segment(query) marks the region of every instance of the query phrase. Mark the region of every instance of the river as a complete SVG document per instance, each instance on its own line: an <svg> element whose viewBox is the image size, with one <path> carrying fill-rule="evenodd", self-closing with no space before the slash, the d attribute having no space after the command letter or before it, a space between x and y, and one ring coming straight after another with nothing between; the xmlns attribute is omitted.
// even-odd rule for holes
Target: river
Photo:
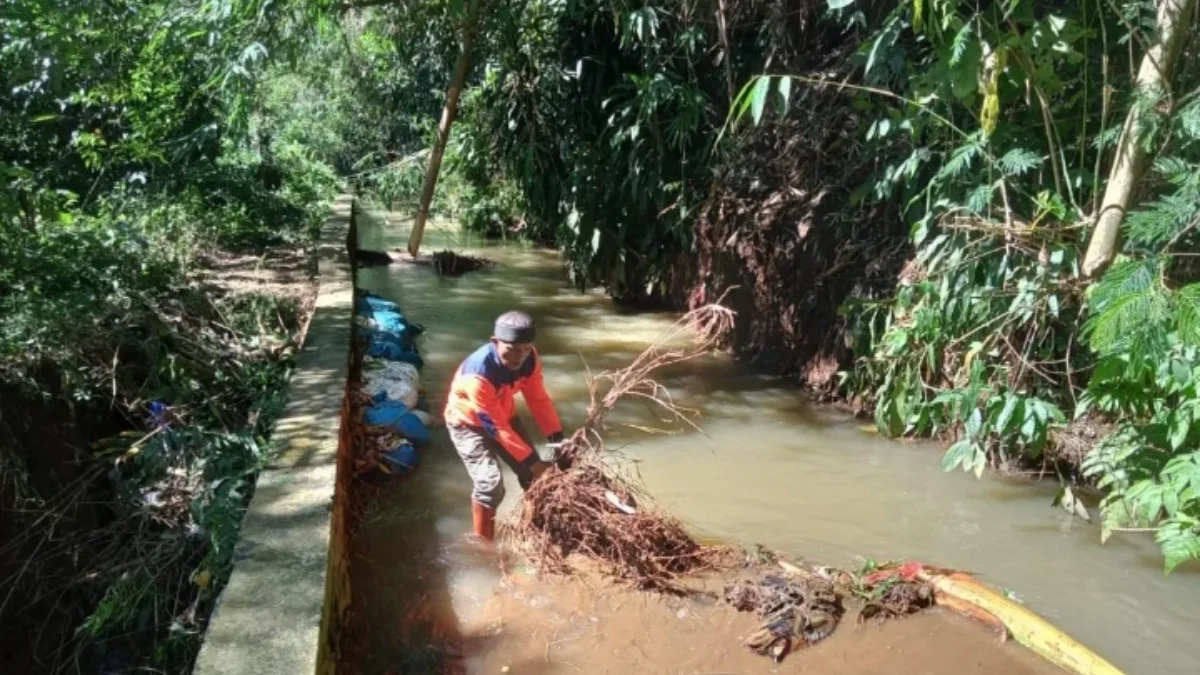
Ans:
<svg viewBox="0 0 1200 675"><path fill-rule="evenodd" d="M703 412L702 432L676 429L670 435L618 429L612 438L637 465L650 494L697 533L747 545L757 543L815 563L856 568L863 559L914 559L966 570L1007 591L1128 673L1200 674L1200 650L1192 641L1200 628L1200 569L1193 565L1165 578L1154 543L1140 534L1116 534L1102 547L1098 528L1050 506L1056 487L988 475L981 479L940 470L941 449L929 443L900 443L882 439L843 414L807 404L801 392L773 378L744 373L728 357L712 356L679 367L661 378L683 404ZM436 645L505 623L499 606L515 597L533 599L523 606L559 606L561 618L582 602L571 590L525 589L510 580L507 598L495 591L503 583L495 563L462 542L469 527L470 480L439 429L417 478L373 496L358 534L351 574L359 612L372 629L358 639L367 655L361 671L412 673L439 658ZM399 301L410 318L429 327L421 345L426 362L422 381L438 405L457 363L488 336L496 314L517 307L535 316L548 385L567 427L582 421L587 402L586 372L624 366L674 320L673 315L622 311L600 293L579 294L570 286L556 252L474 239L441 222L427 232L426 247L483 255L498 262L495 268L454 279L436 277L430 269L405 265L360 270L360 286ZM376 249L403 247L408 224L396 214L369 213L360 226L361 246ZM898 639L940 631L978 658L981 637L949 618L934 626L922 618L892 636ZM466 647L473 672L494 672L495 664L519 661L521 648L497 649ZM700 672L718 662L661 670L643 645L641 672ZM550 672L551 648L567 638L543 636L537 650L538 672ZM414 615L445 614L426 634L408 634ZM638 620L657 627L683 609L668 607ZM654 423L649 411L633 407L621 411L628 422ZM616 608L593 609L587 620L615 623ZM744 654L735 648L720 666L736 673ZM621 672L622 661L606 665L560 672ZM509 493L500 517L518 501L520 492L509 474ZM979 662L979 672L1015 669ZM859 652L851 642L825 654ZM868 663L844 672L874 672ZM686 631L663 639L688 640ZM733 635L719 638L737 648ZM606 593L610 605L620 593Z"/></svg>

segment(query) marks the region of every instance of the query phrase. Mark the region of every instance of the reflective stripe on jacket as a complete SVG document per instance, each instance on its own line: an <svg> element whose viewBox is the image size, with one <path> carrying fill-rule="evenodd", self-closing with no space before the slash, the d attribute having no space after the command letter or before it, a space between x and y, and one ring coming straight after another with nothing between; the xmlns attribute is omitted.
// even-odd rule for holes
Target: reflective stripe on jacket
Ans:
<svg viewBox="0 0 1200 675"><path fill-rule="evenodd" d="M539 356L535 348L519 370L513 371L503 365L494 345L490 342L474 352L461 364L453 380L444 412L445 422L449 425L468 426L482 429L493 438L518 462L533 461L537 457L533 450L512 428L511 421L515 415L514 395L518 392L522 393L539 429L548 437L561 432L561 423L554 406L544 387L543 374Z"/></svg>

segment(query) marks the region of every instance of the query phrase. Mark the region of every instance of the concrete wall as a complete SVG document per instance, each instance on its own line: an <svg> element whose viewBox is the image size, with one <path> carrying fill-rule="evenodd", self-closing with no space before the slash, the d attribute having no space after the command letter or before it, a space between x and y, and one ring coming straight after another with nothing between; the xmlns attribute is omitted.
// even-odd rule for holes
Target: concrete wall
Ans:
<svg viewBox="0 0 1200 675"><path fill-rule="evenodd" d="M349 453L349 425L343 424L343 413L350 405L347 397L353 309L353 269L347 244L352 241L353 198L345 194L337 199L323 228L318 248L319 288L316 305L291 383L288 403L273 435L274 456L266 470L261 474L235 549L233 574L219 598L194 670L199 675L302 675L334 672L336 628L349 600L344 541L346 491L335 491L336 482L350 479L346 464Z"/></svg>

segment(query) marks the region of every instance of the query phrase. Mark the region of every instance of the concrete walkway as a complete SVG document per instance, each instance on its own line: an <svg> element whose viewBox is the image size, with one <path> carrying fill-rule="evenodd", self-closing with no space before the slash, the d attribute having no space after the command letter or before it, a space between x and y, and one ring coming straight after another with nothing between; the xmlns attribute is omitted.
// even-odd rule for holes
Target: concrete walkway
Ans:
<svg viewBox="0 0 1200 675"><path fill-rule="evenodd" d="M332 517L342 408L347 381L353 306L353 273L347 249L353 198L346 194L337 199L321 234L319 245L319 292L307 336L291 380L289 400L273 435L274 458L259 478L234 554L234 571L218 602L195 668L197 675L304 675L333 669L326 652L329 640L325 607L344 603L348 598L329 603L345 586L340 559L341 537L331 534L339 520ZM330 556L331 541L336 553Z"/></svg>

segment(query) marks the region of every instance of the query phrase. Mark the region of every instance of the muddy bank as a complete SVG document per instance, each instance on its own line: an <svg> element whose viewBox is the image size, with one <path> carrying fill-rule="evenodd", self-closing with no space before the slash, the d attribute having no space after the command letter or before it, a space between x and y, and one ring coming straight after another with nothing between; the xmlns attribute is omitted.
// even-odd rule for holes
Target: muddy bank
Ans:
<svg viewBox="0 0 1200 675"><path fill-rule="evenodd" d="M983 626L938 608L897 622L859 624L855 618L861 606L850 608L844 627L822 642L778 663L750 651L741 644L759 628L754 617L716 600L653 595L615 586L593 576L575 580L535 581L522 574L513 574L496 588L477 613L462 625L465 666L473 673L817 673L839 675L889 673L897 675L958 675L964 673L1003 673L1015 675L1049 675L1060 671L1012 643L1003 645ZM712 591L726 580L711 577L704 586Z"/></svg>
<svg viewBox="0 0 1200 675"><path fill-rule="evenodd" d="M791 377L822 394L835 387L837 371L848 366L855 346L840 308L850 299L867 301L884 297L894 288L908 252L907 230L894 207L887 205L853 207L854 193L887 158L864 150L858 136L858 114L836 95L815 95L787 120L752 130L732 162L723 169L693 231L693 251L684 254L675 283L675 303L691 309L721 298L739 317L728 342L734 354L758 370Z"/></svg>

